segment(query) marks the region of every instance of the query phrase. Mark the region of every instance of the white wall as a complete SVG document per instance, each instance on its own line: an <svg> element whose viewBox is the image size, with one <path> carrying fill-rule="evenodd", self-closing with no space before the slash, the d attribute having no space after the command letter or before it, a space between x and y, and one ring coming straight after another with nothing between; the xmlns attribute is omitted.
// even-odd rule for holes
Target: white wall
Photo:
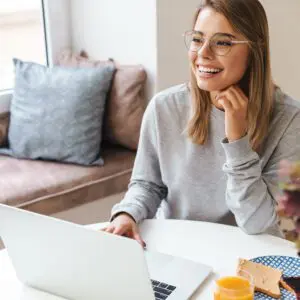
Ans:
<svg viewBox="0 0 300 300"><path fill-rule="evenodd" d="M300 100L300 77L299 73L300 67L300 0L261 0L261 2L265 7L268 17L270 30L271 50L271 56L273 72L273 76L277 84L286 92L298 100Z"/></svg>
<svg viewBox="0 0 300 300"><path fill-rule="evenodd" d="M111 57L123 64L133 64L138 63L143 65L146 69L148 76L147 92L150 98L154 92L155 86L156 63L157 59L156 50L156 0L149 0L145 1L137 0L72 0L71 10L72 26L72 37L73 47L76 52L84 48L93 59L106 59Z"/></svg>
<svg viewBox="0 0 300 300"><path fill-rule="evenodd" d="M72 38L73 46L77 51L83 48L95 59L105 59L111 56L123 64L140 63L145 66L149 76L148 89L149 97L154 93L173 85L187 81L189 78L188 61L182 35L184 31L190 29L194 12L200 1L196 0L183 1L179 0L149 0L145 1L135 0L71 0ZM274 79L282 88L286 92L295 98L300 99L299 80L300 59L298 59L300 51L300 22L299 18L300 12L300 0L261 0L266 9L269 20L271 37L271 55Z"/></svg>
<svg viewBox="0 0 300 300"><path fill-rule="evenodd" d="M177 0L157 0L157 19L158 49L157 90L162 90L175 84L179 84L189 80L189 73L187 52L182 34L186 31L192 29L192 23L194 14L196 9L199 4L199 0L191 0L187 1Z"/></svg>
<svg viewBox="0 0 300 300"><path fill-rule="evenodd" d="M187 55L184 44L182 34L191 27L193 13L198 4L198 0L191 0L185 3L180 0L149 0L145 1L135 0L72 0L71 4L72 34L73 47L76 52L84 48L92 58L101 59L112 57L122 63L140 63L145 66L148 74L148 99L155 93L172 85L187 81L189 77Z"/></svg>

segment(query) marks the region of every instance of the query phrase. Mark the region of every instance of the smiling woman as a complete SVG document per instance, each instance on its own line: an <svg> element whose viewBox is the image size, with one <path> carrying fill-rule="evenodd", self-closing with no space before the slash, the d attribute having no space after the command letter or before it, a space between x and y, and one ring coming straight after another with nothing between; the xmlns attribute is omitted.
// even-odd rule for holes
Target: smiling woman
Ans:
<svg viewBox="0 0 300 300"><path fill-rule="evenodd" d="M164 218L196 220L238 225L244 231L249 234L267 232L279 235L276 208L276 197L279 192L277 177L278 162L283 159L300 160L300 105L279 89L273 82L271 74L268 21L264 8L258 0L200 0L199 8L196 12L192 26L185 34L185 43L187 47L191 73L190 83L173 87L160 93L153 98L148 106L143 119L138 150L129 188L123 200L113 208L111 222L105 230L115 234L125 235L143 243L136 224L144 219L156 217L158 208L165 199Z"/></svg>
<svg viewBox="0 0 300 300"><path fill-rule="evenodd" d="M272 81L271 74L269 42L269 32L267 18L264 10L259 1L250 1L246 3L237 4L236 1L209 1L203 1L195 15L193 35L186 34L187 43L191 68L191 92L193 96L194 115L189 124L189 133L194 142L205 143L208 133L207 125L209 116L208 103L212 102L218 109L235 108L235 112L239 114L239 123L226 122L227 127L234 127L235 134L229 134L229 139L235 140L248 133L253 148L258 151L267 133L273 107L273 97L275 86ZM213 75L207 68L217 70ZM229 94L237 95L230 98ZM259 119L260 126L256 127ZM245 19L240 16L247 16Z"/></svg>

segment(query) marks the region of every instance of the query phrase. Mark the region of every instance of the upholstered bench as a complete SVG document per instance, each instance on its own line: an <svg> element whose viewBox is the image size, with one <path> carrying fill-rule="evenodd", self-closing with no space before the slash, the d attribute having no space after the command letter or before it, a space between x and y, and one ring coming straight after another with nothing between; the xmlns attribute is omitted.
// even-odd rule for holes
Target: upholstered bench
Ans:
<svg viewBox="0 0 300 300"><path fill-rule="evenodd" d="M13 158L8 156L0 155L0 203L3 203L40 213L49 215L63 211L85 203L100 199L107 196L125 191L127 188L131 174L136 152L121 146L112 145L105 142L102 146L102 156L104 160L104 166L95 166L89 167L63 163L38 160L28 160ZM9 118L9 114L5 113L0 116L0 144L6 142Z"/></svg>
<svg viewBox="0 0 300 300"><path fill-rule="evenodd" d="M114 75L110 92L107 99L104 116L103 133L104 138L101 144L101 156L104 160L104 166L88 166L41 160L28 160L15 158L8 156L0 155L0 202L44 214L51 215L85 203L104 198L108 196L126 191L130 179L137 148L141 123L144 111L147 104L144 93L144 87L147 77L144 68L140 65L120 65L114 62L116 66L116 71ZM62 52L57 63L62 66L76 68L97 68L107 64L112 64L112 60L106 61L98 61L90 60L85 52L77 55L68 50ZM7 148L8 144L8 128L10 124L10 112L0 114L0 147Z"/></svg>

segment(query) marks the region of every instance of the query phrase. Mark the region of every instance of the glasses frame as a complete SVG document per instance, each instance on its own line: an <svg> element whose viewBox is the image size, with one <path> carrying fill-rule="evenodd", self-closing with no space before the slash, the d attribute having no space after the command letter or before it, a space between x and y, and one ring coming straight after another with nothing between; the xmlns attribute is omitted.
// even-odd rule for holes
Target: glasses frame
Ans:
<svg viewBox="0 0 300 300"><path fill-rule="evenodd" d="M209 50L217 56L227 56L230 52L232 48L233 47L229 48L229 51L225 54L224 55L215 53L216 52L212 50L211 43L212 38L218 34L214 34L211 38L205 40L204 44L196 50L191 50L189 46L187 44L187 36L193 33L197 33L197 31L193 30L188 30L182 35L184 38L184 42L187 49L189 51L198 53L200 49L202 49L205 43L208 41ZM231 40L232 46L238 44L248 44L252 43L250 41L240 40Z"/></svg>

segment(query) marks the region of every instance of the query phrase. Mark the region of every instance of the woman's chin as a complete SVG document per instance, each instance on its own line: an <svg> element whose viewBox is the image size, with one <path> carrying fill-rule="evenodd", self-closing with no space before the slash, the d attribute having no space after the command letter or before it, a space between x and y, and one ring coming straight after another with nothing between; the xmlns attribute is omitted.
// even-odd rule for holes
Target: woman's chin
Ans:
<svg viewBox="0 0 300 300"><path fill-rule="evenodd" d="M198 78L197 82L197 86L198 84L199 89L209 92L218 91L222 90L226 88L226 86L219 84L214 83L202 82L204 81L200 79L200 81Z"/></svg>

